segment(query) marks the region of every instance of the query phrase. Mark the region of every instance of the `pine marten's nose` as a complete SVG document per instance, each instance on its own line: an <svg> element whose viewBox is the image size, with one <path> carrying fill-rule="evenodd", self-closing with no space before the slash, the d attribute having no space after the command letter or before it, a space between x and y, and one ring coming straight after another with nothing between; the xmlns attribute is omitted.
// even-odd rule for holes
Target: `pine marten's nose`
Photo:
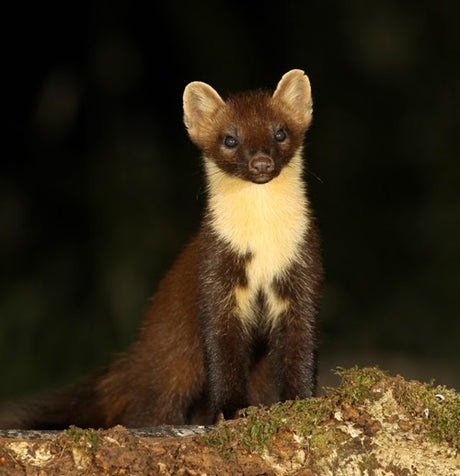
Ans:
<svg viewBox="0 0 460 476"><path fill-rule="evenodd" d="M274 170L274 160L267 156L256 156L251 159L248 164L250 173L257 175L266 175L272 173Z"/></svg>

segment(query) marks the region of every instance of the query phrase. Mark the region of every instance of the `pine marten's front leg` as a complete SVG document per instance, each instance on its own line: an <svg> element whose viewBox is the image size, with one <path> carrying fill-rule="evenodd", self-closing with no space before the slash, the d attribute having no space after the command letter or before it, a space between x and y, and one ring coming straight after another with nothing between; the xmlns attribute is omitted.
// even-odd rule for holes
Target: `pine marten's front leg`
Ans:
<svg viewBox="0 0 460 476"><path fill-rule="evenodd" d="M225 315L215 314L209 317L209 329L205 334L204 342L205 350L205 370L209 396L215 420L222 415L226 419L234 418L239 410L248 406L248 386L249 364L250 359L248 346L237 317L231 314Z"/></svg>

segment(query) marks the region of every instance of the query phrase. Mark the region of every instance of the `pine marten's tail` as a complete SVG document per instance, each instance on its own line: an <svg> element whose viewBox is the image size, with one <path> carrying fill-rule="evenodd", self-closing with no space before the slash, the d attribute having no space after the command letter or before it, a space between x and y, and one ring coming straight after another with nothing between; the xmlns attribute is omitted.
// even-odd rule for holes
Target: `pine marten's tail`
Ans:
<svg viewBox="0 0 460 476"><path fill-rule="evenodd" d="M12 402L0 407L0 429L56 430L65 429L71 425L75 425L84 428L99 428L107 426L102 418L96 393L96 383L103 372L98 372L64 388L46 393L23 401Z"/></svg>

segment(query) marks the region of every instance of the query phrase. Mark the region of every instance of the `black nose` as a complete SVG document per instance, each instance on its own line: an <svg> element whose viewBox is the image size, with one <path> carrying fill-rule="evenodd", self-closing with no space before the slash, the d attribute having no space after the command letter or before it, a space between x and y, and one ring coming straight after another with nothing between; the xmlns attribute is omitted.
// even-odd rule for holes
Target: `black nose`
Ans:
<svg viewBox="0 0 460 476"><path fill-rule="evenodd" d="M254 157L249 161L249 170L252 174L257 175L264 175L272 173L274 170L274 161L270 157L266 156L260 156Z"/></svg>

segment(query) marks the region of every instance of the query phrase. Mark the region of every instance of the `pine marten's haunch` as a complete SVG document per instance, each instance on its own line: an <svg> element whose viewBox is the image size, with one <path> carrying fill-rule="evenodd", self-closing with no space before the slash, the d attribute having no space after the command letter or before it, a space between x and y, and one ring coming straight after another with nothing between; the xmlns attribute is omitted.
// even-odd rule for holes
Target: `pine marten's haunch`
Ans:
<svg viewBox="0 0 460 476"><path fill-rule="evenodd" d="M202 152L208 193L204 216L198 232L185 248L159 285L144 319L138 338L125 355L104 369L80 382L40 399L6 409L0 420L0 427L58 429L72 424L83 427L109 427L119 423L128 427L142 427L163 424L211 423L221 418L233 418L242 407L313 396L315 392L317 368L317 318L322 286L322 268L317 234L303 179L303 140L312 118L312 100L309 80L302 70L292 70L284 75L273 93L261 90L231 95L224 100L213 88L203 82L191 82L185 89L183 98L184 120L189 136Z"/></svg>

